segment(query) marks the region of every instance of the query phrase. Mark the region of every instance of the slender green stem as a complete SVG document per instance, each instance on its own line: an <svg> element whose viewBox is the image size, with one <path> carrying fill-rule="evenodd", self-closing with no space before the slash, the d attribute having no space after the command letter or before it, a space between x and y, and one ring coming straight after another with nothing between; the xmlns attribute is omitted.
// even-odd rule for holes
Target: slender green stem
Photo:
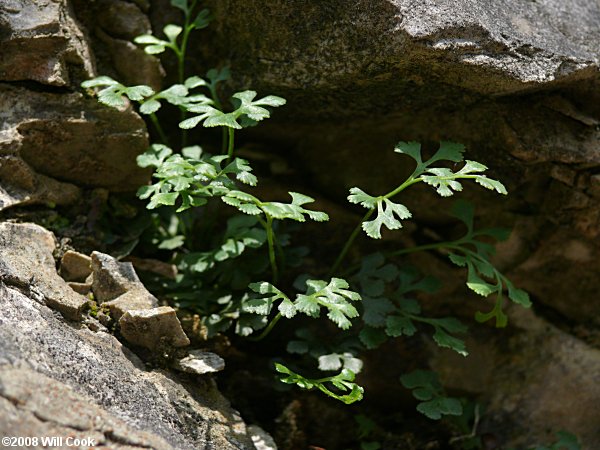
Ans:
<svg viewBox="0 0 600 450"><path fill-rule="evenodd" d="M455 246L457 241L447 241L445 242L441 242L412 247L400 250L390 252L386 252L386 256L398 256L417 252L422 251L434 250L444 248L451 248Z"/></svg>
<svg viewBox="0 0 600 450"><path fill-rule="evenodd" d="M329 276L333 276L340 266L361 230L363 222L367 221L375 211L375 208L368 211L354 230L346 242L342 250L335 261L329 273ZM416 177L416 171L403 183L395 189L380 198L388 199L393 197L412 185L423 180L419 177Z"/></svg>
<svg viewBox="0 0 600 450"><path fill-rule="evenodd" d="M272 276L272 280L273 284L277 283L278 277L278 271L275 252L274 235L273 229L272 225L273 219L270 215L266 214L267 221L266 221L267 243L268 241L269 258L271 266Z"/></svg>
<svg viewBox="0 0 600 450"><path fill-rule="evenodd" d="M351 247L362 228L362 223L368 220L375 210L372 209L368 211L355 228L346 242L340 253L334 263L328 275L329 278L336 273Z"/></svg>
<svg viewBox="0 0 600 450"><path fill-rule="evenodd" d="M234 129L228 127L228 147L227 154L228 156L227 163L231 162L233 158L234 148ZM267 216L267 221L269 218L269 216Z"/></svg>
<svg viewBox="0 0 600 450"><path fill-rule="evenodd" d="M168 139L164 131L161 126L156 114L152 113L151 115L150 113L150 118L154 126L155 127L161 141L166 145L168 145Z"/></svg>
<svg viewBox="0 0 600 450"><path fill-rule="evenodd" d="M259 336L249 338L249 340L254 341L259 341L263 339L267 336L282 317L282 315L279 311L277 314L262 332Z"/></svg>
<svg viewBox="0 0 600 450"><path fill-rule="evenodd" d="M223 154L227 152L228 144L228 127L222 127L222 151L221 151Z"/></svg>

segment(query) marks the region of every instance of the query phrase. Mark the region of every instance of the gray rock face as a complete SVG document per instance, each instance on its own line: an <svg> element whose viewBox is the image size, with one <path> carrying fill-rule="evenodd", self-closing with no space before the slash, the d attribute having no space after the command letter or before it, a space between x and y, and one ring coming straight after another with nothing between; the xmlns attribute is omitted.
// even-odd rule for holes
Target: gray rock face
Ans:
<svg viewBox="0 0 600 450"><path fill-rule="evenodd" d="M119 324L121 333L125 339L132 344L152 350L158 349L165 346L180 347L188 346L190 342L183 330L174 309L167 306L149 309L135 310L127 310L120 319Z"/></svg>
<svg viewBox="0 0 600 450"><path fill-rule="evenodd" d="M174 368L189 373L199 375L222 371L225 367L225 361L219 356L213 353L199 350L192 350L186 357L176 361Z"/></svg>
<svg viewBox="0 0 600 450"><path fill-rule="evenodd" d="M89 256L73 251L69 250L61 257L60 275L67 281L85 282L88 277L92 273L91 264L91 259Z"/></svg>
<svg viewBox="0 0 600 450"><path fill-rule="evenodd" d="M501 95L535 88L540 83L586 78L597 75L600 49L600 8L595 1L585 0L539 2L502 0L491 4L485 1L450 1L370 0L318 2L218 0L211 2L217 18L212 28L218 38L210 41L220 43L223 56L230 57L237 77L242 77L247 85L286 94L295 106L293 112L305 115L328 110L344 116L375 113L418 100L414 90L431 83L453 86L485 94ZM360 103L360 109L352 105L352 101ZM309 102L315 108L303 109ZM368 99L360 98L361 94L368 95Z"/></svg>
<svg viewBox="0 0 600 450"><path fill-rule="evenodd" d="M0 281L25 291L32 293L32 298L36 298L40 301L51 306L59 311L66 317L73 320L80 320L83 309L88 300L71 289L61 277L57 274L52 253L55 247L54 235L41 227L33 224L16 224L4 222L0 224Z"/></svg>
<svg viewBox="0 0 600 450"><path fill-rule="evenodd" d="M98 252L93 252L91 257L93 276L93 282L92 287L96 301L100 303L114 299L131 290L145 289L139 279L131 262L120 262L109 255Z"/></svg>
<svg viewBox="0 0 600 450"><path fill-rule="evenodd" d="M188 383L165 371L147 371L142 362L125 348L110 334L67 325L50 310L12 287L0 282L0 358L0 432L4 435L45 435L90 437L111 448L139 448L206 450L254 449L244 424L219 393L211 380Z"/></svg>

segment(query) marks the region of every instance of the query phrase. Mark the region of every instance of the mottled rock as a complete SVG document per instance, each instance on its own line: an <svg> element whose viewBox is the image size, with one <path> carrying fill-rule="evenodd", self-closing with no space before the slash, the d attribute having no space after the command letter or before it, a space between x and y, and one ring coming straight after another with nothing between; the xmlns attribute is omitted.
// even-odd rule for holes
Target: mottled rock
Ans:
<svg viewBox="0 0 600 450"><path fill-rule="evenodd" d="M256 449L257 450L277 450L277 446L272 436L260 427L256 425L249 425L248 428L248 432Z"/></svg>
<svg viewBox="0 0 600 450"><path fill-rule="evenodd" d="M0 84L0 121L3 125L0 131L0 185L14 200L5 202L5 206L19 202L50 202L58 204L71 203L78 199L79 189L72 185L102 187L118 191L133 190L145 183L149 175L148 171L139 169L135 161L136 156L147 148L148 143L144 122L131 110L119 111L100 105L95 99L85 98L80 94L68 93L63 94L38 92Z"/></svg>
<svg viewBox="0 0 600 450"><path fill-rule="evenodd" d="M189 345L190 341L185 334L177 317L175 310L170 307L165 306L151 309L137 310L129 310L119 320L120 331L124 338L131 344L153 350L157 349L165 345L169 345L175 347L183 347Z"/></svg>
<svg viewBox="0 0 600 450"><path fill-rule="evenodd" d="M66 281L85 282L92 272L91 265L91 258L88 256L81 253L69 250L64 253L61 259L60 274Z"/></svg>
<svg viewBox="0 0 600 450"><path fill-rule="evenodd" d="M113 300L107 301L102 304L103 307L108 307L110 312L111 317L115 320L119 320L124 313L130 310L138 310L151 309L158 306L158 300L145 289L134 289L126 292Z"/></svg>
<svg viewBox="0 0 600 450"><path fill-rule="evenodd" d="M184 358L177 360L174 365L174 368L188 373L200 375L208 373L212 373L222 371L225 367L225 361L217 354L200 350L193 350Z"/></svg>
<svg viewBox="0 0 600 450"><path fill-rule="evenodd" d="M65 86L73 82L81 81L91 77L93 73L93 63L90 50L66 0L39 1L21 0L4 0L0 6L0 27L4 30L0 35L0 81L35 81L39 83L56 86Z"/></svg>
<svg viewBox="0 0 600 450"><path fill-rule="evenodd" d="M41 301L62 313L66 317L73 320L80 320L83 309L89 300L72 290L58 274L54 262L53 253L56 244L52 233L37 225L31 224L18 224L5 222L0 224L0 280L6 284L13 286L26 292L31 292Z"/></svg>
<svg viewBox="0 0 600 450"><path fill-rule="evenodd" d="M142 362L110 334L68 325L50 310L2 281L0 285L0 398L0 434L28 436L77 436L97 438L101 447L118 449L153 448L160 450L250 450L254 448L242 420L215 388L215 384L209 380L188 383L169 372L147 370Z"/></svg>
<svg viewBox="0 0 600 450"><path fill-rule="evenodd" d="M114 299L131 290L142 289L143 285L140 281L131 263L129 262L120 262L109 255L98 252L93 252L91 256L93 276L93 283L92 287L94 294L95 300L100 303Z"/></svg>

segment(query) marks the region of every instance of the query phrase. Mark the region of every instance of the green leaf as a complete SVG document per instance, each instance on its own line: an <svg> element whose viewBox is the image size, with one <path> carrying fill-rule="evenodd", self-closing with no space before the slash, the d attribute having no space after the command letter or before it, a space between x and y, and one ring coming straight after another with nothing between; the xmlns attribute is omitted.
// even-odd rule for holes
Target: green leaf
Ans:
<svg viewBox="0 0 600 450"><path fill-rule="evenodd" d="M338 375L317 380L306 378L290 370L282 364L276 363L275 366L276 370L283 375L280 381L289 384L294 384L303 389L311 389L316 388L327 395L346 404L350 404L362 400L363 394L363 388L353 382L355 377L354 373L349 369L343 369ZM330 383L343 393L341 394L336 394L325 385Z"/></svg>
<svg viewBox="0 0 600 450"><path fill-rule="evenodd" d="M526 291L519 289L515 288L513 284L507 281L506 284L508 291L509 298L515 303L519 304L524 307L529 308L532 304L529 295Z"/></svg>
<svg viewBox="0 0 600 450"><path fill-rule="evenodd" d="M373 349L378 347L386 341L387 339L386 333L383 330L375 328L369 326L365 326L359 333L359 337L360 341L364 344L367 349Z"/></svg>
<svg viewBox="0 0 600 450"><path fill-rule="evenodd" d="M444 394L436 372L417 370L401 376L400 381L405 388L413 390L413 396L422 402L417 405L417 410L431 419L438 420L444 415L462 415L462 405L458 399L447 397Z"/></svg>
<svg viewBox="0 0 600 450"><path fill-rule="evenodd" d="M166 35L170 42L175 42L177 38L181 33L183 31L182 27L172 24L167 24L163 29L164 34Z"/></svg>
<svg viewBox="0 0 600 450"><path fill-rule="evenodd" d="M378 298L364 297L362 303L364 311L362 318L365 323L366 324L376 328L385 326L386 322L386 318L389 313L393 312L396 308L390 300L386 298Z"/></svg>
<svg viewBox="0 0 600 450"><path fill-rule="evenodd" d="M154 113L160 109L161 105L159 101L151 99L143 103L140 107L140 113L148 115Z"/></svg>
<svg viewBox="0 0 600 450"><path fill-rule="evenodd" d="M81 83L82 88L91 88L104 86L108 86L119 85L119 83L111 78L107 76L100 76L93 79L87 80Z"/></svg>
<svg viewBox="0 0 600 450"><path fill-rule="evenodd" d="M417 330L414 324L410 318L405 316L388 316L386 322L386 334L391 337L408 336L412 336Z"/></svg>
<svg viewBox="0 0 600 450"><path fill-rule="evenodd" d="M414 159L419 166L422 162L421 151L421 144L412 140L411 142L399 142L396 146L394 150L396 153L405 154L409 156Z"/></svg>
<svg viewBox="0 0 600 450"><path fill-rule="evenodd" d="M161 205L174 205L178 195L177 193L157 193L152 197L151 201L146 208L153 209Z"/></svg>
<svg viewBox="0 0 600 450"><path fill-rule="evenodd" d="M465 357L468 355L464 341L454 337L449 334L441 327L436 327L435 332L433 336L434 341L441 347L443 347L451 349Z"/></svg>
<svg viewBox="0 0 600 450"><path fill-rule="evenodd" d="M311 317L319 317L321 306L328 310L328 318L342 329L348 329L351 325L350 319L358 316L358 312L355 307L350 304L349 301L357 301L361 299L360 295L354 291L348 290L349 286L345 280L333 277L329 283L321 280L306 280L307 289L306 294L298 294L294 303L297 310Z"/></svg>
<svg viewBox="0 0 600 450"><path fill-rule="evenodd" d="M213 18L212 17L209 10L207 9L202 9L197 15L193 22L195 29L202 29L207 27L210 23Z"/></svg>
<svg viewBox="0 0 600 450"><path fill-rule="evenodd" d="M362 227L368 236L375 239L381 239L381 227L384 226L390 230L402 228L401 220L407 219L411 217L411 214L407 208L403 205L394 203L391 200L381 197L377 199L377 217L373 220L363 222Z"/></svg>
<svg viewBox="0 0 600 450"><path fill-rule="evenodd" d="M287 318L291 318L295 316L297 312L295 305L291 301L284 293L268 282L262 282L258 283L253 283L249 285L249 289L263 296L259 299L263 305L269 305L261 309L247 310L250 312L267 315L270 313L273 304L278 301L282 302L279 307L279 309L283 316Z"/></svg>
<svg viewBox="0 0 600 450"><path fill-rule="evenodd" d="M350 194L347 198L350 203L359 204L365 208L370 209L374 209L377 205L378 199L380 198L371 196L360 189L356 187L350 188Z"/></svg>
<svg viewBox="0 0 600 450"><path fill-rule="evenodd" d="M174 7L175 7L183 11L186 15L187 17L188 11L188 4L187 0L171 0L170 4Z"/></svg>
<svg viewBox="0 0 600 450"><path fill-rule="evenodd" d="M457 192L462 191L462 186L459 182L455 180L456 177L450 169L442 168L433 168L428 170L428 172L433 174L433 176L429 175L425 175L421 177L424 182L434 187L440 196L445 197L452 196L455 190Z"/></svg>
<svg viewBox="0 0 600 450"><path fill-rule="evenodd" d="M465 146L462 144L444 141L442 141L438 150L431 159L429 159L426 163L428 166L435 162L442 160L446 161L459 162L463 161L463 154L465 150Z"/></svg>
<svg viewBox="0 0 600 450"><path fill-rule="evenodd" d="M172 150L168 147L164 145L160 144L152 144L148 150L142 154L137 156L136 160L138 165L143 168L150 167L158 167L162 165L166 158L172 154Z"/></svg>

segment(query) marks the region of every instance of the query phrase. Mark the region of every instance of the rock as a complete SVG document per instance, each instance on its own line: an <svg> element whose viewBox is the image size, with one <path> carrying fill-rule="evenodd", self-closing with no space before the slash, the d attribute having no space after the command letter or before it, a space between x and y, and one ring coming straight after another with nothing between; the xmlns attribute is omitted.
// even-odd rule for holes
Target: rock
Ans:
<svg viewBox="0 0 600 450"><path fill-rule="evenodd" d="M60 271L61 276L67 281L85 282L86 280L92 272L91 265L91 259L89 256L73 251L69 250L64 253L61 260Z"/></svg>
<svg viewBox="0 0 600 450"><path fill-rule="evenodd" d="M0 156L17 155L37 172L45 175L85 186L102 187L119 191L136 189L147 180L149 173L136 167L135 157L147 148L148 142L144 123L139 116L130 110L119 111L102 105L95 100L75 93L63 94L37 92L0 84L0 120L5 124L0 133Z"/></svg>
<svg viewBox="0 0 600 450"><path fill-rule="evenodd" d="M217 18L208 31L213 33L210 56L229 57L238 83L270 92L281 93L294 103L294 113L313 116L327 109L332 113L350 117L356 114L385 113L399 109L399 104L410 105L422 94L420 106L443 92L431 92L432 82L488 95L501 95L536 89L539 84L563 80L579 80L594 77L598 70L600 44L600 6L591 0L573 0L567 12L560 3L498 1L492 5L484 1L427 1L416 4L409 0L357 0L350 2L314 2L295 4L280 0L269 1L269 14L262 14L264 3L259 1L215 0L208 3Z"/></svg>
<svg viewBox="0 0 600 450"><path fill-rule="evenodd" d="M256 425L250 425L248 428L248 432L256 449L257 450L277 450L277 446L272 436L260 427Z"/></svg>
<svg viewBox="0 0 600 450"><path fill-rule="evenodd" d="M91 291L92 285L91 283L83 282L67 282L67 285L76 292L82 295L87 296Z"/></svg>
<svg viewBox="0 0 600 450"><path fill-rule="evenodd" d="M71 184L61 182L37 173L24 161L18 157L10 155L2 155L0 150L0 210L16 205L42 204L47 205L68 205L76 202L81 196L80 189ZM3 144L0 140L0 149Z"/></svg>
<svg viewBox="0 0 600 450"><path fill-rule="evenodd" d="M98 252L93 252L91 256L93 276L93 283L92 287L94 294L95 300L100 303L114 299L131 290L144 289L131 263L129 262L119 262L109 255Z"/></svg>
<svg viewBox="0 0 600 450"><path fill-rule="evenodd" d="M134 345L144 347L151 350L159 349L165 344L174 347L183 347L189 345L190 341L185 334L177 317L175 310L170 307L165 306L146 310L129 310L119 319L120 332L127 341Z"/></svg>
<svg viewBox="0 0 600 450"><path fill-rule="evenodd" d="M164 72L158 58L147 54L138 46L132 42L135 37L151 32L151 27L147 16L139 8L145 9L143 5L121 0L102 0L91 3L85 0L74 0L73 3L77 16L88 30L94 50L99 73L111 76L127 85L147 84L157 91L161 89Z"/></svg>
<svg viewBox="0 0 600 450"><path fill-rule="evenodd" d="M158 306L158 300L145 289L135 289L126 292L113 300L107 301L102 304L103 307L108 307L110 311L110 314L113 319L118 321L125 312L132 310L142 310L154 308Z"/></svg>
<svg viewBox="0 0 600 450"><path fill-rule="evenodd" d="M558 329L529 310L521 308L510 308L510 328L498 334L497 330L482 331L468 342L469 357L465 358L450 351L435 350L431 367L440 373L442 382L446 388L457 392L477 394L478 400L486 405L479 434L492 433L501 443L503 448L528 448L537 443L555 441L554 434L561 429L577 435L584 449L600 448L600 406L596 400L600 397L600 349L593 347Z"/></svg>
<svg viewBox="0 0 600 450"><path fill-rule="evenodd" d="M83 34L76 21L67 0L58 0L39 2L34 2L27 0L5 0L0 8L0 26L3 30L0 40L2 51L0 55L0 81L34 81L45 85L64 86L92 77L93 71L93 64L89 48Z"/></svg>
<svg viewBox="0 0 600 450"><path fill-rule="evenodd" d="M57 273L53 257L53 252L55 248L55 240L52 233L37 225L31 224L18 224L5 222L0 224L0 281L26 292L34 292L46 304L62 313L66 317L73 320L79 320L83 310L88 301L85 297L73 291Z"/></svg>
<svg viewBox="0 0 600 450"><path fill-rule="evenodd" d="M174 365L174 368L188 373L200 375L208 373L212 373L222 371L225 367L225 362L221 357L216 354L199 350L193 350L184 358L177 360Z"/></svg>
<svg viewBox="0 0 600 450"><path fill-rule="evenodd" d="M3 281L0 285L0 390L0 434L28 436L78 436L98 439L98 446L119 449L143 448L190 450L253 450L253 445L247 434L245 424L216 389L215 384L210 380L187 383L171 373L159 370L148 371L139 359L109 334L70 326L49 309ZM45 234L37 235L43 244ZM30 266L37 262L31 258ZM7 235L4 229L0 236Z"/></svg>

